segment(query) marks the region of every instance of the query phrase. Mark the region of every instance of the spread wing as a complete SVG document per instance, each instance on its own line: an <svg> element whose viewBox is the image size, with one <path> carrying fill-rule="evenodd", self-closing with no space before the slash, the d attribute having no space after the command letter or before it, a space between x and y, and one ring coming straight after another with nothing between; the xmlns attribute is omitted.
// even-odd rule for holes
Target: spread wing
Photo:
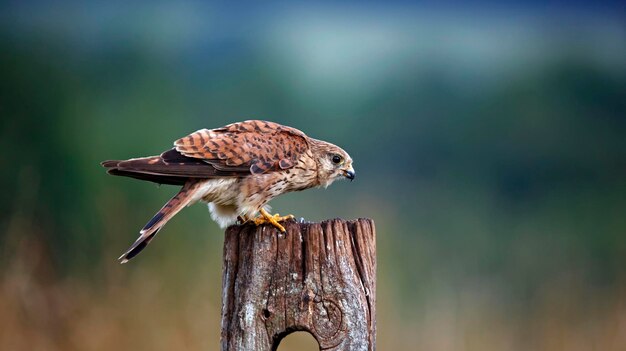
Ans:
<svg viewBox="0 0 626 351"><path fill-rule="evenodd" d="M252 120L232 124L216 129L202 129L178 140L174 143L176 151L187 157L201 160L209 164L219 171L244 172L249 172L253 174L260 174L273 171L292 168L302 154L308 150L309 146L306 135L299 130L281 125L276 123L256 120Z"/></svg>

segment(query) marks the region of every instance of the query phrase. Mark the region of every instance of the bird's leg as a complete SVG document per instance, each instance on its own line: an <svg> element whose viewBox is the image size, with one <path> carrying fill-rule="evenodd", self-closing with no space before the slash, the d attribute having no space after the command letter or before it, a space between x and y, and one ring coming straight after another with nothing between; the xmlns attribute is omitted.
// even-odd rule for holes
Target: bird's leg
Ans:
<svg viewBox="0 0 626 351"><path fill-rule="evenodd" d="M259 212L261 214L257 218L253 219L256 226L266 223L270 223L271 224L282 232L286 231L284 227L278 222L284 221L295 218L293 215L289 215L281 217L279 214L272 215L268 213L265 209L261 208Z"/></svg>

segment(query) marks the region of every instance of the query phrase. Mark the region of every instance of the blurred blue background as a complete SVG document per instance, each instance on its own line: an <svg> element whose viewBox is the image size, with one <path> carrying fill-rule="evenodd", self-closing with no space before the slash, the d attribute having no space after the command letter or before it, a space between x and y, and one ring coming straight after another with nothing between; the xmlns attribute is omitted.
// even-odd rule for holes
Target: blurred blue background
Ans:
<svg viewBox="0 0 626 351"><path fill-rule="evenodd" d="M177 2L64 2L13 1L0 4L0 137L3 191L0 212L0 350L101 350L107 348L145 350L218 349L223 234L200 204L186 210L169 223L145 253L123 267L115 260L135 238L139 229L177 189L105 175L99 161L157 154L170 147L172 141L193 131L247 119L267 119L299 128L310 136L339 144L352 155L359 178L327 188L286 195L272 202L274 209L309 219L371 217L377 222L378 238L378 348L382 350L624 350L626 338L626 12L619 2L447 2L443 4L396 2L220 4Z"/></svg>

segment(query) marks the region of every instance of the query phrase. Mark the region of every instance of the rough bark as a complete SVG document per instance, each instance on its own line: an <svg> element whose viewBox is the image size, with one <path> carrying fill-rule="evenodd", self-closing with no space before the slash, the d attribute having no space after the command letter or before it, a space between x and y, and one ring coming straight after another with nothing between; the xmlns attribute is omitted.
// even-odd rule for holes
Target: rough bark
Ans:
<svg viewBox="0 0 626 351"><path fill-rule="evenodd" d="M282 338L293 331L309 331L318 342L321 350L375 350L376 247L374 222L368 218L351 221L335 219L318 223L299 223L292 221L284 223L287 233L281 233L272 227L265 225L258 227L251 225L233 226L227 229L224 247L222 298L221 346L222 351L248 350L257 351L276 350Z"/></svg>

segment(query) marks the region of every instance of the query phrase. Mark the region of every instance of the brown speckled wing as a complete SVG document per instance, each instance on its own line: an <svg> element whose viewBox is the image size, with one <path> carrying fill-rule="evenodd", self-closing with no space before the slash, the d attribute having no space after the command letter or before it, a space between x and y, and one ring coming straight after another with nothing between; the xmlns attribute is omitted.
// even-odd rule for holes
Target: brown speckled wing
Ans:
<svg viewBox="0 0 626 351"><path fill-rule="evenodd" d="M276 123L256 120L250 120L228 125L224 127L215 129L202 129L178 140L174 144L176 150L185 156L202 160L210 164L218 170L223 171L249 171L253 174L259 174L293 167L299 158L309 147L306 135L299 130L281 125Z"/></svg>

